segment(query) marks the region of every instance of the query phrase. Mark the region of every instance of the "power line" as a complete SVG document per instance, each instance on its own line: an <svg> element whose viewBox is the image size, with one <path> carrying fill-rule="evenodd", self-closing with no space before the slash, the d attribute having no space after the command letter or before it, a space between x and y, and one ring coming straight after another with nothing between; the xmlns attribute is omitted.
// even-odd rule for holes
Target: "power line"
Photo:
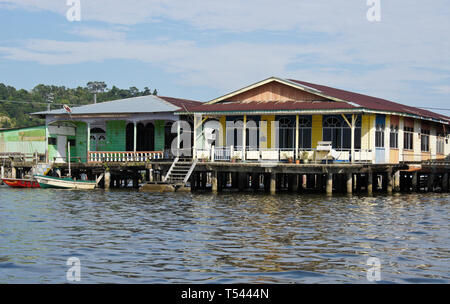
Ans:
<svg viewBox="0 0 450 304"><path fill-rule="evenodd" d="M19 103L30 104L28 105L39 104L48 105L49 103L44 102L24 101L6 100L0 100L0 102L4 102ZM81 106L81 104L67 104L65 105L74 106ZM63 106L63 104L56 104L54 105L59 105Z"/></svg>

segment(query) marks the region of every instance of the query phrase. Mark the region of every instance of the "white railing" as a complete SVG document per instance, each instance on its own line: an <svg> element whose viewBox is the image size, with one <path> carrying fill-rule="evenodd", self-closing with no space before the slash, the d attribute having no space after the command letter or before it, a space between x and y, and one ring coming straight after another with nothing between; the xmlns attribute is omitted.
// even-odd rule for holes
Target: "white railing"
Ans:
<svg viewBox="0 0 450 304"><path fill-rule="evenodd" d="M231 158L231 149L228 147L215 147L214 150L214 160L217 161L229 161Z"/></svg>
<svg viewBox="0 0 450 304"><path fill-rule="evenodd" d="M164 155L163 151L134 152L104 152L90 151L88 154L88 162L145 162L153 160L163 159Z"/></svg>
<svg viewBox="0 0 450 304"><path fill-rule="evenodd" d="M300 149L296 152L295 149L283 148L247 148L245 152L245 161L250 162L262 162L266 161L279 162L293 162L295 161L303 163L329 163L333 162L352 163L352 154L350 149L333 149L330 151L321 151L314 149ZM206 161L230 161L243 160L244 152L242 147L237 147L229 146L227 147L211 147L211 149L201 149L197 150L197 159L202 159ZM372 150L364 149L355 149L353 163L372 163L373 159L373 154Z"/></svg>

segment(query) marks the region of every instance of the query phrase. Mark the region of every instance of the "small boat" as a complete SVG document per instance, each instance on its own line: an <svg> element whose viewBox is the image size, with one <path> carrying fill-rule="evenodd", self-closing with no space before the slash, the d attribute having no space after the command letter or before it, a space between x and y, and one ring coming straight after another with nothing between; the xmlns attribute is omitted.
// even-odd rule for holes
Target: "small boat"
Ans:
<svg viewBox="0 0 450 304"><path fill-rule="evenodd" d="M96 181L91 181L75 180L69 177L62 178L40 175L35 175L34 177L37 181L41 188L46 188L69 189L91 190L95 188L97 184Z"/></svg>
<svg viewBox="0 0 450 304"><path fill-rule="evenodd" d="M19 179L7 178L3 178L2 181L7 185L13 188L40 188L40 186L38 182L34 179Z"/></svg>

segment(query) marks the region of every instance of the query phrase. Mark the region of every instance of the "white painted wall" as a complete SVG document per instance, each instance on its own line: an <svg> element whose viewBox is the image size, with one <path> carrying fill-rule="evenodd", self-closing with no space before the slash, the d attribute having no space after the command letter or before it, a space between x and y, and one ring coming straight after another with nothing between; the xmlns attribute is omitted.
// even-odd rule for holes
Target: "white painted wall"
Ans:
<svg viewBox="0 0 450 304"><path fill-rule="evenodd" d="M389 163L390 161L390 115L386 115L385 126L384 140L385 144L385 163Z"/></svg>
<svg viewBox="0 0 450 304"><path fill-rule="evenodd" d="M413 137L414 147L414 160L417 161L421 161L421 142L420 138L421 126L421 121L416 119L415 121L414 119L414 133Z"/></svg>
<svg viewBox="0 0 450 304"><path fill-rule="evenodd" d="M436 128L433 124L430 128L430 149L431 157L432 159L436 159L436 147L437 143L436 132Z"/></svg>
<svg viewBox="0 0 450 304"><path fill-rule="evenodd" d="M399 160L400 162L404 160L403 156L404 144L404 119L405 118L401 117L399 119L399 129L398 140Z"/></svg>

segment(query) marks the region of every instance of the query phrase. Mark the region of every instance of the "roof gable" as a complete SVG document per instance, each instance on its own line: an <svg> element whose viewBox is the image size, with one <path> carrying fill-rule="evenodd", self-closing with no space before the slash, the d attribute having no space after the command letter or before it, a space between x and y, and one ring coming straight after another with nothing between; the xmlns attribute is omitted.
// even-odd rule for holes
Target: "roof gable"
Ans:
<svg viewBox="0 0 450 304"><path fill-rule="evenodd" d="M237 94L226 99L226 101L238 102L242 103L259 102L281 102L294 101L298 102L313 101L328 101L330 100L320 96L316 95L306 91L298 89L280 82L273 80L273 81L266 83L243 92Z"/></svg>
<svg viewBox="0 0 450 304"><path fill-rule="evenodd" d="M269 101L318 101L322 100L327 101L338 101L342 102L343 100L324 95L320 90L287 80L275 77L271 77L264 80L225 95L210 101L204 104L214 104L227 101L236 101L240 98L248 102L255 101L262 101L260 100L252 100L252 98L265 98ZM273 98L280 98L271 100L269 96Z"/></svg>

